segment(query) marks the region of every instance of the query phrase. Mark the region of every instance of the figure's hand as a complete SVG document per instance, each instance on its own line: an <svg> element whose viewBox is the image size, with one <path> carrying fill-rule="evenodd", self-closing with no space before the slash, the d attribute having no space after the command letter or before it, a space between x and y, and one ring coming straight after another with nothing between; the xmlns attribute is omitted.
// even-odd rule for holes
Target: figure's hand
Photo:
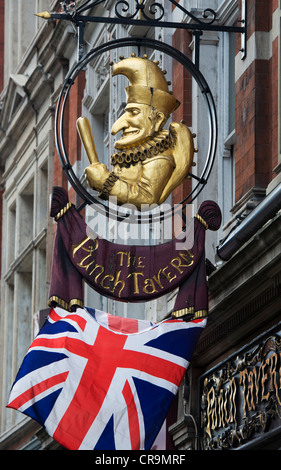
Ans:
<svg viewBox="0 0 281 470"><path fill-rule="evenodd" d="M98 191L101 191L105 182L108 177L110 173L105 164L99 163L94 163L84 169L85 173L87 182L90 187Z"/></svg>

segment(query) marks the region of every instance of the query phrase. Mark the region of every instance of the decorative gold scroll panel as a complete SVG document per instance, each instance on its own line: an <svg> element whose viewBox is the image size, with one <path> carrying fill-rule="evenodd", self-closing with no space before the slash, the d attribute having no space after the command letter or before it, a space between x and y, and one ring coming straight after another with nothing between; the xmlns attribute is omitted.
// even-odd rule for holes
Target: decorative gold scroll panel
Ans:
<svg viewBox="0 0 281 470"><path fill-rule="evenodd" d="M275 335L266 338L264 342L254 349L240 354L224 363L211 374L201 378L201 402L200 406L201 422L201 446L203 450L214 449L230 449L238 447L262 435L270 429L281 426L281 339L279 335Z"/></svg>

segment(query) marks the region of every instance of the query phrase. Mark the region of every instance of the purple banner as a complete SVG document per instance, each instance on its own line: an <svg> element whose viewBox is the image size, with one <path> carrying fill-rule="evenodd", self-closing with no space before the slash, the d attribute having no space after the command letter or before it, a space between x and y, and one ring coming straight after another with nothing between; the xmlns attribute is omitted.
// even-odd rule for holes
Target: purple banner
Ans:
<svg viewBox="0 0 281 470"><path fill-rule="evenodd" d="M196 317L205 316L208 306L205 260L205 232L207 227L212 230L217 230L221 222L221 214L218 205L211 201L206 201L201 205L194 222L194 245L190 250L184 249L177 249L179 243L176 239L160 245L146 246L137 245L133 246L113 243L99 237L92 239L87 236L86 224L74 206L69 204L67 194L62 188L55 187L53 193L51 216L57 219L57 227L53 255L52 275L49 298L49 305L54 306L58 305L68 310L74 310L78 306L83 306L83 280L102 295L119 301L132 302L143 302L155 299L177 288L179 291L173 311L175 316L192 315Z"/></svg>

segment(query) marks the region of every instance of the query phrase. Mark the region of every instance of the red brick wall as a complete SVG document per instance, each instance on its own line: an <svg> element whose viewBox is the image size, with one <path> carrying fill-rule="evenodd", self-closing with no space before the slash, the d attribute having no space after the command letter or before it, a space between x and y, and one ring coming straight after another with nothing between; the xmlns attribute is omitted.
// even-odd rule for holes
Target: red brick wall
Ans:
<svg viewBox="0 0 281 470"><path fill-rule="evenodd" d="M254 60L236 83L236 133L235 156L235 176L236 202L253 187L259 187L266 188L274 176L274 169L278 162L278 43L278 38L273 42L273 56L267 60ZM272 14L278 5L277 0L248 0L248 39L256 31L270 31L272 27Z"/></svg>
<svg viewBox="0 0 281 470"><path fill-rule="evenodd" d="M236 84L236 137L235 152L236 200L238 200L249 190L255 186L266 187L269 181L270 167L270 105L269 66L268 61L255 60L249 67Z"/></svg>
<svg viewBox="0 0 281 470"><path fill-rule="evenodd" d="M67 101L65 109L63 125L64 139L65 148L71 165L74 165L75 161L81 159L81 145L77 130L76 129L76 119L81 116L82 101L85 85L85 71L80 72L71 88ZM66 190L68 186L68 181L66 176L62 169L57 152L55 152L54 173L54 185L64 187ZM76 204L76 194L72 186L69 191L69 197L70 201Z"/></svg>
<svg viewBox="0 0 281 470"><path fill-rule="evenodd" d="M184 120L187 126L192 126L192 78L190 73L180 64L177 61L173 60L173 95L180 101L181 105L173 114L173 121L178 122ZM187 57L192 58L192 54L189 46L193 36L187 30L177 30L173 36L173 47L184 53ZM173 191L173 204L179 203L181 201L191 192L191 181L187 179Z"/></svg>
<svg viewBox="0 0 281 470"><path fill-rule="evenodd" d="M67 189L67 179L65 174L63 171L57 152L55 147L54 168L54 186L59 186L65 188L63 189ZM64 116L64 130L63 128L65 146L68 152L68 134L67 130L68 112L68 108L69 104L67 103Z"/></svg>
<svg viewBox="0 0 281 470"><path fill-rule="evenodd" d="M76 160L81 160L81 142L77 131L76 130L76 124L77 118L81 116L82 108L82 101L84 92L85 84L85 72L83 71L79 73L79 74L76 80L71 88L69 96L69 112L68 123L69 155L70 162L73 166Z"/></svg>

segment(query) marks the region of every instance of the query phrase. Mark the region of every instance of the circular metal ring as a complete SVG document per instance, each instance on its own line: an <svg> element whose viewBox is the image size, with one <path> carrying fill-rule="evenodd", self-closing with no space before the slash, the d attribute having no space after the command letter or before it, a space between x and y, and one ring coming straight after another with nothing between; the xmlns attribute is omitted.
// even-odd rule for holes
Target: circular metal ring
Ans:
<svg viewBox="0 0 281 470"><path fill-rule="evenodd" d="M189 71L196 82L203 96L208 111L209 143L207 157L202 171L200 177L196 177L197 183L191 192L179 203L170 209L162 211L158 216L153 215L153 220L150 210L146 214L138 212L130 216L130 223L147 223L156 222L166 217L170 217L180 210L185 203L190 203L196 199L206 184L212 169L214 163L217 144L217 118L215 104L211 91L204 77L193 62L182 53L173 47L160 41L154 39L133 37L131 38L124 38L110 41L89 51L69 72L66 77L58 100L55 119L55 139L56 147L62 168L66 174L69 181L75 191L86 204L96 204L96 209L105 216L111 216L120 222L129 216L120 216L120 213L89 193L75 174L69 160L65 147L63 132L63 125L65 109L70 90L78 75L87 65L94 58L110 50L130 46L142 46L165 53L177 61L185 68Z"/></svg>

